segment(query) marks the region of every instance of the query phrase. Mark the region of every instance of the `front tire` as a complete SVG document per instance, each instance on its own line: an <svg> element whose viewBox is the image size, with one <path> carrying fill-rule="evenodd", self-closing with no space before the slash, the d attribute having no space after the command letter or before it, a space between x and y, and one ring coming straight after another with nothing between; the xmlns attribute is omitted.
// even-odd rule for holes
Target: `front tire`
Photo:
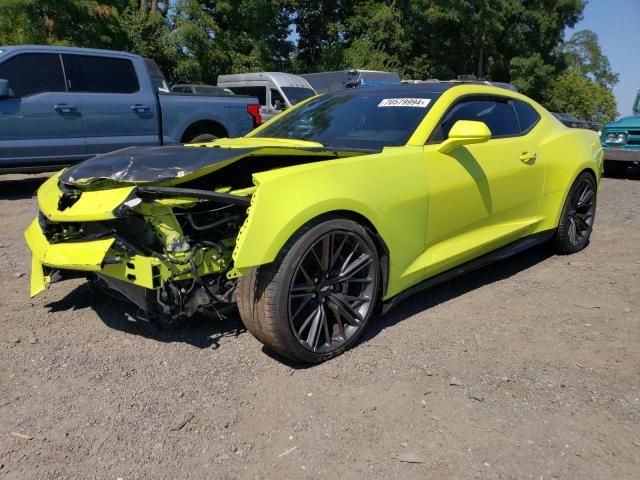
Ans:
<svg viewBox="0 0 640 480"><path fill-rule="evenodd" d="M239 280L238 293L238 304L241 317L248 330L267 347L293 360L308 363L319 363L342 353L353 345L363 331L374 312L379 293L380 267L376 248L365 228L351 220L337 218L305 226L289 240L273 262L253 269Z"/></svg>
<svg viewBox="0 0 640 480"><path fill-rule="evenodd" d="M557 231L553 240L553 245L556 252L562 254L572 254L584 249L588 243L592 232L596 209L596 200L597 190L595 178L588 172L582 172L572 185L564 205Z"/></svg>

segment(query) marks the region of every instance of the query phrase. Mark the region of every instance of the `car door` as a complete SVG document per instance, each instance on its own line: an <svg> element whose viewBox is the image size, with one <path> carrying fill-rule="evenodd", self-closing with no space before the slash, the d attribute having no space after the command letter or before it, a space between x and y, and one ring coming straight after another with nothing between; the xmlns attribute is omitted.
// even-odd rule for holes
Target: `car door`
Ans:
<svg viewBox="0 0 640 480"><path fill-rule="evenodd" d="M157 118L157 102L149 82L142 82L138 79L148 77L146 70L138 72L131 59L94 55L64 54L63 58L70 89L79 95L83 114L83 121L88 155L92 156L130 146L158 145L159 141Z"/></svg>
<svg viewBox="0 0 640 480"><path fill-rule="evenodd" d="M424 265L429 275L441 272L518 239L534 228L538 219L536 215L544 185L545 172L536 155L537 134L535 126L540 117L530 105L528 125L521 124L516 110L522 107L509 97L466 97L455 104L442 119L424 149L429 189L429 207ZM438 145L447 138L449 130L459 120L483 121L492 132L492 138L485 143L462 146L447 154L438 152Z"/></svg>
<svg viewBox="0 0 640 480"><path fill-rule="evenodd" d="M86 153L79 96L67 91L60 55L56 53L21 53L4 60L0 65L0 78L8 80L15 96L0 99L0 165L5 168L27 166L39 167L71 163L86 158Z"/></svg>

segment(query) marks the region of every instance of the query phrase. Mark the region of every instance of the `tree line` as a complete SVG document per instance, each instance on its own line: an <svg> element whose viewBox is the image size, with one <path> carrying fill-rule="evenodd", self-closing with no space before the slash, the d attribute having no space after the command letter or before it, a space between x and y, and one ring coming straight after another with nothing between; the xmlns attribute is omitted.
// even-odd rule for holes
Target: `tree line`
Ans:
<svg viewBox="0 0 640 480"><path fill-rule="evenodd" d="M581 30L565 41L564 33L582 18L586 0L197 0L1 0L0 5L0 44L49 44L127 50L152 58L159 64L170 82L215 83L218 74L273 70L299 73L357 68L396 71L405 79L452 79L462 74L474 74L481 78L512 83L522 92L541 102L550 110L568 112L585 119L603 121L614 118L617 114L612 88L619 79L600 50L596 34Z"/></svg>

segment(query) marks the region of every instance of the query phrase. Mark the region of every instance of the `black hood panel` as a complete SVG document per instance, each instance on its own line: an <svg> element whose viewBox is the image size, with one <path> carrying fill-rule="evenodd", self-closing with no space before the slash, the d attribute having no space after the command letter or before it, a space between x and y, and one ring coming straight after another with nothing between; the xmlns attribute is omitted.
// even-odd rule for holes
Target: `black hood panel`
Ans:
<svg viewBox="0 0 640 480"><path fill-rule="evenodd" d="M190 176L203 169L214 170L217 165L231 163L256 151L259 148L227 148L205 147L166 146L162 147L130 147L94 157L69 168L62 173L59 180L65 184L80 188L86 187L97 188L108 188L117 184L122 185L133 184L137 185L148 184L158 184Z"/></svg>

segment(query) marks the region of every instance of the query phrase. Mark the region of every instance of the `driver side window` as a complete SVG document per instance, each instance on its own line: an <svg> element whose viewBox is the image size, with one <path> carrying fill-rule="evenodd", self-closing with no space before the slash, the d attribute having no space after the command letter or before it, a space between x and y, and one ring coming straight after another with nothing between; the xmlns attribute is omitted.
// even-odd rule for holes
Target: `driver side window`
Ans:
<svg viewBox="0 0 640 480"><path fill-rule="evenodd" d="M430 142L440 142L446 140L453 125L460 120L479 121L485 123L492 133L492 138L498 138L518 135L521 134L517 117L511 101L504 99L472 99L464 100L456 104L444 117L432 135Z"/></svg>
<svg viewBox="0 0 640 480"><path fill-rule="evenodd" d="M284 108L285 104L284 100L282 96L279 91L275 89L271 89L270 91L271 95L271 106L274 108Z"/></svg>

